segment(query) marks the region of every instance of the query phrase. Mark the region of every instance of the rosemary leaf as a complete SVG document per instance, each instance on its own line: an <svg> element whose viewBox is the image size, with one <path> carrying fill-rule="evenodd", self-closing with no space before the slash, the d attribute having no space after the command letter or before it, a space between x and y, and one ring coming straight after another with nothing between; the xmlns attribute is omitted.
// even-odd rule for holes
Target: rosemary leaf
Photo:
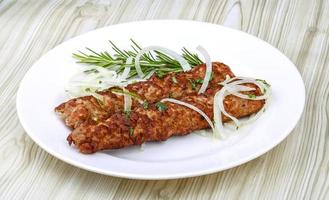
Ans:
<svg viewBox="0 0 329 200"><path fill-rule="evenodd" d="M87 52L78 51L77 53L73 53L73 58L77 60L77 63L81 63L91 65L107 68L112 68L118 73L122 73L124 69L127 65L125 64L128 58L129 57L133 57L133 61L137 54L142 48L139 44L138 44L132 39L129 40L133 43L130 45L131 49L121 49L117 46L111 41L109 41L113 50L116 53L112 54L106 51L101 52L97 52L89 48L86 48ZM158 51L154 51L153 53L149 52L141 56L140 61L140 65L143 72L147 74L153 71L160 77L162 77L169 73L174 72L179 72L183 71L181 67L179 62L168 55L162 52ZM193 67L201 64L204 62L197 55L192 53L185 48L182 48L182 57ZM131 78L138 76L136 69L134 68L134 64L130 64L131 69L128 77Z"/></svg>

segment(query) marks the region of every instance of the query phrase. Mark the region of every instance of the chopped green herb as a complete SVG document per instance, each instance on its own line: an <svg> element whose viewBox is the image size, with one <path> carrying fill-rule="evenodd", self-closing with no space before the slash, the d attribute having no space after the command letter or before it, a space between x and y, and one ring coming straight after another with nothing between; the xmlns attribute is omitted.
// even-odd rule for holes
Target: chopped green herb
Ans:
<svg viewBox="0 0 329 200"><path fill-rule="evenodd" d="M143 102L143 107L144 109L148 109L149 105L150 104L146 101Z"/></svg>
<svg viewBox="0 0 329 200"><path fill-rule="evenodd" d="M264 80L260 79L256 79L256 81L261 82L268 87L272 86L269 84Z"/></svg>
<svg viewBox="0 0 329 200"><path fill-rule="evenodd" d="M161 112L166 111L167 110L167 106L162 102L159 102L155 104L156 108Z"/></svg>
<svg viewBox="0 0 329 200"><path fill-rule="evenodd" d="M173 83L177 84L178 82L175 76L172 76L172 79Z"/></svg>
<svg viewBox="0 0 329 200"><path fill-rule="evenodd" d="M123 94L126 94L130 96L135 98L140 99L139 95L136 94L128 91L125 91L121 89L111 89L111 93L112 92Z"/></svg>
<svg viewBox="0 0 329 200"><path fill-rule="evenodd" d="M169 98L173 98L173 95L171 91L169 94Z"/></svg>
<svg viewBox="0 0 329 200"><path fill-rule="evenodd" d="M94 73L98 73L100 72L96 69L91 69L83 71L83 72L87 74Z"/></svg>
<svg viewBox="0 0 329 200"><path fill-rule="evenodd" d="M204 83L203 82L203 79L197 79L196 78L195 83L200 84Z"/></svg>
<svg viewBox="0 0 329 200"><path fill-rule="evenodd" d="M191 85L193 90L196 90L196 85L198 84L202 84L203 83L203 79L199 79L193 80L195 79L189 79L189 81Z"/></svg>
<svg viewBox="0 0 329 200"><path fill-rule="evenodd" d="M193 80L190 79L189 81L191 85L193 90L196 90L196 85L194 80L192 79Z"/></svg>
<svg viewBox="0 0 329 200"><path fill-rule="evenodd" d="M97 82L100 84L103 82L100 80Z"/></svg>
<svg viewBox="0 0 329 200"><path fill-rule="evenodd" d="M87 92L91 92L91 89L89 88L85 88L86 93Z"/></svg>
<svg viewBox="0 0 329 200"><path fill-rule="evenodd" d="M135 128L131 127L130 126L129 131L130 136L133 136L134 130L134 129Z"/></svg>
<svg viewBox="0 0 329 200"><path fill-rule="evenodd" d="M129 111L124 111L124 114L126 118L129 118L131 113L130 109Z"/></svg>
<svg viewBox="0 0 329 200"><path fill-rule="evenodd" d="M162 79L166 74L165 72L160 71L156 71L155 74L156 74L158 78Z"/></svg>
<svg viewBox="0 0 329 200"><path fill-rule="evenodd" d="M249 99L250 98L254 98L252 99L256 98L256 95L254 94L248 94Z"/></svg>

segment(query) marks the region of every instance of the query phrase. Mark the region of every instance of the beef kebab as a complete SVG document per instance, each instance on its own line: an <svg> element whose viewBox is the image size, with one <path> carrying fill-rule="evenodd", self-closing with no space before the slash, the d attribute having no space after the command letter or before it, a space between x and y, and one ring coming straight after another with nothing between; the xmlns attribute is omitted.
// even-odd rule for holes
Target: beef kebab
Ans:
<svg viewBox="0 0 329 200"><path fill-rule="evenodd" d="M204 65L197 66L189 72L177 73L171 73L160 79L154 76L148 81L132 84L127 86L127 91L137 93L143 100L148 102L148 106L141 105L136 100L133 104L131 112L127 113L123 112L123 97L112 92L112 90L107 90L99 93L104 97L103 103L91 96L83 97L74 99L62 104L56 108L56 112L60 113L68 126L74 128L73 132L67 138L70 144L74 143L81 153L93 153L97 151L108 149L115 149L133 145L138 145L148 141L163 141L174 135L185 135L193 131L202 129L209 128L209 124L206 121L199 113L184 106L168 102L158 104L160 100L167 97L171 97L193 105L200 109L212 119L213 113L213 101L215 93L222 88L218 83L224 81L227 76L234 77L234 75L228 67L221 63L213 63L213 76L205 93L198 95L197 92L199 87L198 80L203 78L206 70ZM224 98L224 106L226 111L231 115L237 118L248 116L259 111L264 106L264 100L252 100L244 99L231 95ZM256 85L250 84L247 85L256 89L247 93L257 96L263 95L260 90ZM222 120L225 122L231 120L222 114Z"/></svg>

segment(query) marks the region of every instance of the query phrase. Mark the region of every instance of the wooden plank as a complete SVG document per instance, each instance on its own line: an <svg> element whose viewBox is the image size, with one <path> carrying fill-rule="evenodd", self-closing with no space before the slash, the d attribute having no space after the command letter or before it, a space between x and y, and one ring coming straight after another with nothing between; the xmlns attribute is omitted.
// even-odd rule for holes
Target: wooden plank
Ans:
<svg viewBox="0 0 329 200"><path fill-rule="evenodd" d="M0 117L0 199L70 198L79 199L244 199L329 199L329 193L329 145L328 141L329 133L328 123L329 103L329 1L317 0L312 1L304 0L271 1L259 0L252 1L246 0L237 1L233 0L204 0L161 0L87 1L83 0L73 1L15 1L5 0L0 2ZM18 121L15 108L15 98L19 83L25 73L38 58L55 46L68 39L94 29L112 24L138 20L163 19L190 19L220 24L245 31L263 39L280 49L296 64L305 82L307 94L306 107L300 123L286 140L266 154L250 162L235 168L206 176L184 179L164 181L142 181L122 179L100 175L73 167L49 155L35 144L24 132Z"/></svg>

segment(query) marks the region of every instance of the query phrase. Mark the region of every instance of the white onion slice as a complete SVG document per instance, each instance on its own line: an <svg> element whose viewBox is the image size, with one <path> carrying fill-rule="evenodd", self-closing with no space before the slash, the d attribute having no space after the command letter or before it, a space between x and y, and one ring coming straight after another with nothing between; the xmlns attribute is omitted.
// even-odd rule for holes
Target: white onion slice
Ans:
<svg viewBox="0 0 329 200"><path fill-rule="evenodd" d="M66 90L71 98L73 98L90 95L100 100L104 98L96 92L115 86L122 87L127 86L128 82L124 77L118 75L115 71L104 68L102 67L94 66L92 67L88 67L84 68L84 71L79 73L72 77L67 86L66 85ZM124 70L124 74L125 73L129 74L128 68ZM85 73L89 70L93 70L96 72Z"/></svg>
<svg viewBox="0 0 329 200"><path fill-rule="evenodd" d="M81 87L70 87L70 86L66 88L66 90L71 98L74 98L82 96L92 96L101 101L105 100L104 99L104 97L96 92L93 88L80 86Z"/></svg>
<svg viewBox="0 0 329 200"><path fill-rule="evenodd" d="M125 93L123 94L124 96L124 111L126 112L131 111L132 101L132 100L131 96ZM122 88L124 92L126 92L128 91L124 88Z"/></svg>
<svg viewBox="0 0 329 200"><path fill-rule="evenodd" d="M227 89L225 86L223 89L222 87L223 95L220 96L220 100L218 101L219 107L221 111L224 115L228 117L234 122L237 127L241 126L240 125L240 123L238 119L228 113L225 109L224 104L224 100L227 95L228 95L226 91L227 91Z"/></svg>
<svg viewBox="0 0 329 200"><path fill-rule="evenodd" d="M206 71L205 76L203 80L203 82L198 92L198 94L204 93L205 92L207 88L211 77L212 69L212 65L210 56L206 50L201 46L199 45L197 48L198 51L202 54L205 59L206 65Z"/></svg>
<svg viewBox="0 0 329 200"><path fill-rule="evenodd" d="M222 85L230 82L230 85L238 85L246 83L250 83L254 84L261 89L262 94L263 93L266 91L263 89L267 89L269 87L267 86L262 82L258 81L255 79L250 78L246 77L233 77L233 78L225 80L224 82L220 83ZM235 80L237 81L234 81ZM232 82L233 81L235 82Z"/></svg>
<svg viewBox="0 0 329 200"><path fill-rule="evenodd" d="M133 58L134 57L128 57L126 61L126 66L121 76L122 79L126 79L128 77L130 70L131 67L128 65L132 64Z"/></svg>
<svg viewBox="0 0 329 200"><path fill-rule="evenodd" d="M225 85L228 90L231 91L237 91L235 90L242 91L253 91L257 89L250 87L242 85L234 85L234 87L232 87L229 85Z"/></svg>
<svg viewBox="0 0 329 200"><path fill-rule="evenodd" d="M177 60L180 64L182 67L183 71L187 71L191 70L191 68L189 64L182 56L171 50L160 46L149 46L144 48L139 51L135 58L135 67L138 74L141 78L145 77L145 75L142 70L140 64L140 59L142 55L150 51L154 51L155 50L160 51L166 54L171 56Z"/></svg>
<svg viewBox="0 0 329 200"><path fill-rule="evenodd" d="M146 144L146 142L145 142L141 144L140 149L142 151L144 151Z"/></svg>
<svg viewBox="0 0 329 200"><path fill-rule="evenodd" d="M217 137L225 138L225 135L226 131L223 126L222 120L222 116L220 106L220 102L223 102L225 92L224 87L220 90L220 91L215 94L214 99L213 111L214 115L213 117L214 119L214 123L215 127L214 136L219 136Z"/></svg>
<svg viewBox="0 0 329 200"><path fill-rule="evenodd" d="M268 98L268 95L264 95L260 96L251 97L247 95L241 93L237 91L229 91L229 93L240 98L251 100L264 100Z"/></svg>
<svg viewBox="0 0 329 200"><path fill-rule="evenodd" d="M182 105L191 109L197 112L202 116L204 117L204 118L208 123L214 132L214 130L215 130L212 122L210 118L201 110L195 106L185 102L177 100L178 99L169 98L165 98L160 101L162 102L169 102L177 104Z"/></svg>
<svg viewBox="0 0 329 200"><path fill-rule="evenodd" d="M237 79L237 77L232 77L232 78L228 75L226 75L226 79L222 82L218 84L225 86L224 85L232 81Z"/></svg>
<svg viewBox="0 0 329 200"><path fill-rule="evenodd" d="M151 78L151 77L155 72L155 70L153 70L148 74L146 75L144 79L147 80L150 78Z"/></svg>
<svg viewBox="0 0 329 200"><path fill-rule="evenodd" d="M255 79L248 78L244 77L234 77L232 78L228 78L224 81L219 84L223 86L223 88L215 94L214 101L214 114L215 130L214 135L218 135L224 137L227 132L223 125L221 112L222 113L233 121L237 129L241 126L249 123L258 119L268 106L270 100L271 94L271 89L262 82L260 82ZM243 122L226 112L223 104L225 97L230 94L244 99L253 100L265 100L265 104L263 105L262 109L255 114L250 116L248 120ZM254 84L259 87L263 95L259 96L251 97L248 95L243 94L240 92L249 91L253 91L256 89L246 86L240 84L250 83Z"/></svg>
<svg viewBox="0 0 329 200"><path fill-rule="evenodd" d="M84 72L79 73L70 80L69 84L78 86L79 85L87 86L89 84L93 87L97 87L94 85L96 85L101 88L102 90L104 85L105 89L109 87L107 86L114 86L123 85L126 80L119 77L117 73L114 71L110 70L100 67L90 67L86 69L89 70L97 70L97 73L94 72L87 74Z"/></svg>

